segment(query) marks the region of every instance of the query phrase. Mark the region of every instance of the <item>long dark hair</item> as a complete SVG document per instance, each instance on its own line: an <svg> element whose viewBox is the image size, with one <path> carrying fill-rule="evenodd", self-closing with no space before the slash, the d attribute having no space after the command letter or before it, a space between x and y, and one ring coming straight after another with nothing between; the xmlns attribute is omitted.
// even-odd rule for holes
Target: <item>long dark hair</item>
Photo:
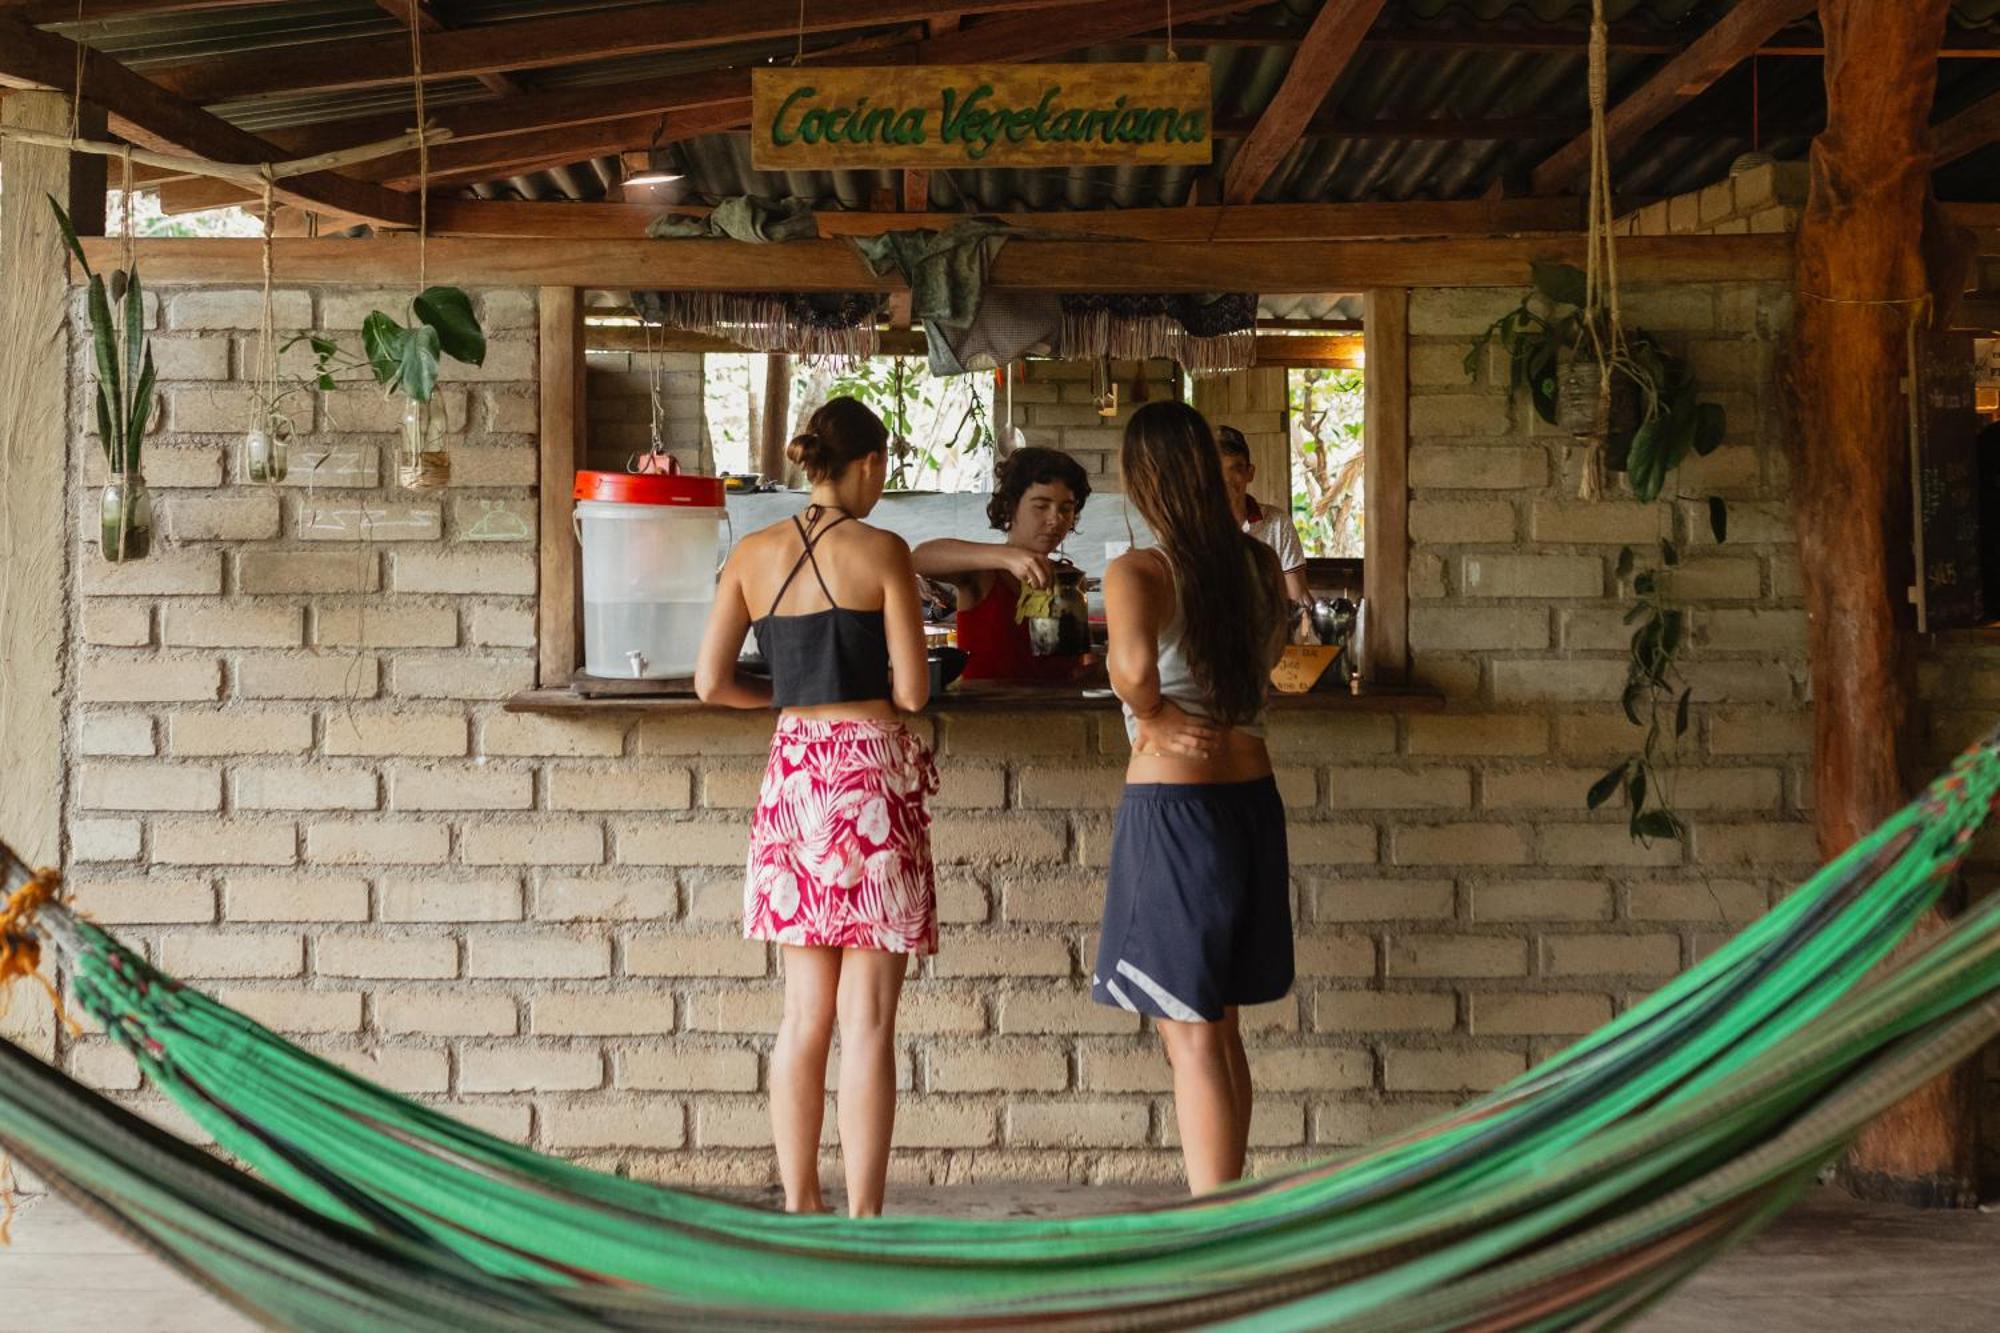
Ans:
<svg viewBox="0 0 2000 1333"><path fill-rule="evenodd" d="M1121 469L1126 493L1142 514L1176 573L1183 612L1184 648L1192 677L1207 695L1219 720L1240 723L1254 716L1263 704L1269 668L1264 655L1279 613L1275 592L1263 575L1254 538L1243 533L1231 513L1216 442L1206 418L1186 404L1164 400L1141 407L1129 420L1123 439Z"/></svg>
<svg viewBox="0 0 2000 1333"><path fill-rule="evenodd" d="M830 398L811 415L804 430L790 441L785 454L814 482L836 479L854 462L887 449L889 434L880 417L863 403L849 396Z"/></svg>

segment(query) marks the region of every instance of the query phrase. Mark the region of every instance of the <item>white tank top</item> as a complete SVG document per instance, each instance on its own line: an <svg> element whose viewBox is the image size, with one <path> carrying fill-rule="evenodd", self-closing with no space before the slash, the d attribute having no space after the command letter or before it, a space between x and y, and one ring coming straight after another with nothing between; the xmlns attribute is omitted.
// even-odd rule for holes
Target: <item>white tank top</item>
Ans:
<svg viewBox="0 0 2000 1333"><path fill-rule="evenodd" d="M1161 696L1186 712L1205 717L1214 716L1212 702L1193 676L1185 649L1185 618L1177 573L1170 559L1165 559L1173 586L1174 614L1160 632L1156 644L1157 669ZM1261 707L1249 721L1235 724L1234 729L1257 738L1263 738L1265 710ZM1121 701L1128 741L1136 743L1138 720L1131 706Z"/></svg>

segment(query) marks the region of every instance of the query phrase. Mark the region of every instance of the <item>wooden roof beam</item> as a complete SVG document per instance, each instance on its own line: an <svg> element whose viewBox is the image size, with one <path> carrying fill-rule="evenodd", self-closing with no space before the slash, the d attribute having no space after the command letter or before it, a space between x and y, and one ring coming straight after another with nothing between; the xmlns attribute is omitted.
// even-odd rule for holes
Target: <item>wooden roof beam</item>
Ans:
<svg viewBox="0 0 2000 1333"><path fill-rule="evenodd" d="M428 0L373 0L377 7L394 16L406 26L417 24L422 32L431 33L446 31L449 26L435 12ZM482 85L495 92L506 94L518 94L524 90L520 82L504 72L485 72L474 76Z"/></svg>
<svg viewBox="0 0 2000 1333"><path fill-rule="evenodd" d="M2000 140L2000 93L1994 93L1933 127L1933 164L1941 167Z"/></svg>
<svg viewBox="0 0 2000 1333"><path fill-rule="evenodd" d="M1003 221L1025 230L1132 240L1243 243L1577 231L1583 222L1579 200L1546 198L1493 201L1258 205L1247 207L1186 207L1001 214ZM432 200L429 218L434 235L608 239L641 237L653 219L668 214L699 215L707 211L700 206L449 199ZM822 237L875 235L917 223L908 212L821 211L817 216Z"/></svg>
<svg viewBox="0 0 2000 1333"><path fill-rule="evenodd" d="M1353 291L1375 284L1395 286L1518 287L1531 260L1583 262L1586 238L1575 232L1564 235L1271 243L1040 241L1008 245L992 266L994 287L1044 291L1138 291L1246 290L1270 293ZM564 240L524 246L519 239L433 238L425 258L430 280L468 285L552 285L607 289L894 291L901 282L872 275L852 245L838 238L765 245L703 240ZM1632 237L1620 244L1621 276L1633 282L1777 281L1791 272L1791 237L1783 235ZM416 239L408 237L280 239L275 246L276 269L293 282L372 286L413 281L419 260ZM152 282L256 282L261 274L262 243L255 239L173 239L136 241L138 257ZM115 267L121 240L85 241L92 262Z"/></svg>
<svg viewBox="0 0 2000 1333"><path fill-rule="evenodd" d="M1325 0L1301 42L1284 79L1252 131L1235 152L1222 179L1222 201L1227 204L1250 203L1296 145L1309 123L1325 102L1334 83L1358 50L1361 40L1382 9L1384 0Z"/></svg>
<svg viewBox="0 0 2000 1333"><path fill-rule="evenodd" d="M82 82L91 103L103 108L127 137L220 162L253 163L285 160L292 156L267 141L241 130L171 94L112 59L86 48L82 53ZM274 190L278 198L310 209L398 225L415 225L417 201L378 186L327 171L277 181ZM0 71L72 95L79 67L79 47L67 39L38 30L13 18L0 17Z"/></svg>
<svg viewBox="0 0 2000 1333"><path fill-rule="evenodd" d="M425 43L424 65L427 78L461 77L793 36L802 28L797 0L684 0L680 3L638 5L609 15L602 11L560 14L464 28L438 34ZM380 86L405 82L410 78L408 42L402 35L314 43L287 48L281 60L264 50L203 58L148 71L159 84L194 102L205 103L303 91ZM936 12L936 0L844 0L839 4L808 6L802 22L805 35L926 19ZM1014 12L1088 8L1088 0L977 0L981 12Z"/></svg>
<svg viewBox="0 0 2000 1333"><path fill-rule="evenodd" d="M1818 0L1739 0L1738 4L1686 48L1668 60L1636 90L1606 111L1607 148L1613 159L1668 116L1704 92L1732 68L1751 55L1776 32L1814 12ZM1590 170L1591 141L1586 130L1534 169L1531 182L1535 193L1548 194L1569 189Z"/></svg>

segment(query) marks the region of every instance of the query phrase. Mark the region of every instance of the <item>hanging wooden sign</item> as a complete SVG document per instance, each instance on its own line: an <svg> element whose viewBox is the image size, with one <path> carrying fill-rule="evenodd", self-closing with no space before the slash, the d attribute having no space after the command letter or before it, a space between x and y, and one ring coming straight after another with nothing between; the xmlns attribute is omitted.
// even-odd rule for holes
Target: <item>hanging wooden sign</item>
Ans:
<svg viewBox="0 0 2000 1333"><path fill-rule="evenodd" d="M1177 165L1209 163L1212 155L1209 66L1201 60L1136 63L764 68L753 71L752 162L758 170L801 170L869 167L961 168L1078 165Z"/></svg>
<svg viewBox="0 0 2000 1333"><path fill-rule="evenodd" d="M1917 567L1917 586L1913 590L1920 633L1970 627L1993 618L1984 608L1989 598L1983 587L1977 438L1981 425L1975 409L1975 355L1971 335L1926 332L1919 338L1913 465Z"/></svg>

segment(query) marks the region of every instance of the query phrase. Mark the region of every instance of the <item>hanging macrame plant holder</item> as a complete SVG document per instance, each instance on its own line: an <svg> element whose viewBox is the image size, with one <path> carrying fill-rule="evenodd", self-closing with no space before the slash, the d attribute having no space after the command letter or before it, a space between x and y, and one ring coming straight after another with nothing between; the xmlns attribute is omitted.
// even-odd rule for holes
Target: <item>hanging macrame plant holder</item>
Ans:
<svg viewBox="0 0 2000 1333"><path fill-rule="evenodd" d="M110 563L125 563L149 556L155 527L153 500L140 466L143 440L153 423L155 369L143 325L143 289L137 270L132 211L133 182L131 154L124 154L121 187L124 267L113 274L108 284L91 274L90 314L97 361L96 416L110 475L99 497L99 535L101 555ZM63 214L64 231L74 236L67 216Z"/></svg>
<svg viewBox="0 0 2000 1333"><path fill-rule="evenodd" d="M1586 430L1571 428L1585 443L1578 488L1580 499L1595 500L1604 495L1608 440L1628 440L1639 418L1638 385L1617 367L1626 350L1620 311L1606 121L1608 82L1608 33L1602 0L1593 0L1588 52L1591 159L1589 186L1586 275L1587 295L1582 317L1588 343L1565 370L1558 394L1558 420L1581 421Z"/></svg>
<svg viewBox="0 0 2000 1333"><path fill-rule="evenodd" d="M292 423L279 411L279 351L276 345L273 280L274 199L273 180L267 170L263 181L262 274L262 295L252 399L252 417L242 441L241 474L251 482L275 485L284 481L288 473L289 444L293 433Z"/></svg>

